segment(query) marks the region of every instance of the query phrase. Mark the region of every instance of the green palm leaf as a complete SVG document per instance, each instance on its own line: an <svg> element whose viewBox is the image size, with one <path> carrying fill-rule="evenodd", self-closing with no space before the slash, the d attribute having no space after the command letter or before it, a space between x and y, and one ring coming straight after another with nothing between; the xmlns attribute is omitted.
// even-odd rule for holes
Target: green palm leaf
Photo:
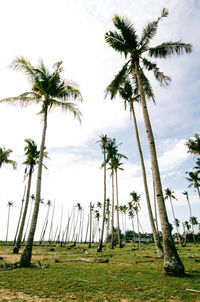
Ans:
<svg viewBox="0 0 200 302"><path fill-rule="evenodd" d="M149 48L148 55L149 53L150 57L161 58L165 58L169 56L171 56L175 54L180 55L186 53L191 53L192 51L192 45L189 43L184 43L180 41L174 42L171 41L163 43L162 44L152 48Z"/></svg>

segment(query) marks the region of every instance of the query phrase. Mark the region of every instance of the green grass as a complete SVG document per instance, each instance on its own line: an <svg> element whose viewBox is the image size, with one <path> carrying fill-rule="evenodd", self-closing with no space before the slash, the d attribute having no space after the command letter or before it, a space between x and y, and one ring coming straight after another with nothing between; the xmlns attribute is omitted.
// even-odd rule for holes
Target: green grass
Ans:
<svg viewBox="0 0 200 302"><path fill-rule="evenodd" d="M6 270L0 269L0 288L11 290L13 294L20 292L24 293L30 296L35 296L52 301L94 301L98 302L103 301L120 301L124 302L129 301L200 301L200 293L187 292L185 288L200 290L200 262L195 262L193 258L187 257L195 254L200 256L200 246L193 247L191 244L184 248L178 246L179 254L185 266L186 276L181 278L165 276L163 269L163 259L144 257L147 256L156 256L155 250L152 244L147 245L135 246L136 250L132 250L133 246L129 245L122 249L116 248L112 250L108 247L101 253L96 253L96 248L87 249L88 254L86 254L82 246L69 250L64 247L56 247L54 252L50 252L49 246L41 247L34 247L33 263L37 263L37 258L39 258L42 264L48 264L50 267L43 269L33 268L29 268ZM68 262L69 259L88 258L109 259L109 263ZM12 255L12 247L0 247L0 255L7 255L9 260ZM55 263L55 259L61 260L65 262ZM5 261L1 259L1 264Z"/></svg>

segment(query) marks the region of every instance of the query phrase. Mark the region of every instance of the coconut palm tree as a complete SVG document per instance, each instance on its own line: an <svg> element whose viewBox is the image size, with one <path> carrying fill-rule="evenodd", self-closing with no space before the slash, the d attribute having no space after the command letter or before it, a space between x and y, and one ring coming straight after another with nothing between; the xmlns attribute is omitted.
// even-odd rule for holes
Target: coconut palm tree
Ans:
<svg viewBox="0 0 200 302"><path fill-rule="evenodd" d="M18 103L23 106L35 103L41 104L41 110L39 113L43 118L43 127L38 168L36 190L35 205L30 229L28 239L20 260L20 265L24 267L29 266L31 261L33 240L36 228L40 202L41 183L45 141L46 136L48 112L52 110L55 107L61 108L64 111L70 112L80 121L81 114L73 100L82 100L81 95L79 90L66 82L61 76L61 72L63 71L62 61L55 63L53 67L53 72L50 72L45 66L42 60L40 60L39 65L35 67L31 65L30 61L29 61L23 57L17 57L10 66L17 71L23 71L28 77L32 84L32 90L24 93L16 97L7 98L0 101L14 104Z"/></svg>
<svg viewBox="0 0 200 302"><path fill-rule="evenodd" d="M7 164L11 164L13 167L13 169L16 169L16 162L13 160L9 159L10 154L14 151L10 149L7 149L6 151L5 147L1 148L0 146L0 167L1 169L2 165Z"/></svg>
<svg viewBox="0 0 200 302"><path fill-rule="evenodd" d="M187 191L185 191L181 193L186 196L186 198L189 208L190 216L190 220L191 222L192 212L191 205L189 199L189 195ZM194 228L192 223L192 227L193 239L194 244L196 244L195 239Z"/></svg>
<svg viewBox="0 0 200 302"><path fill-rule="evenodd" d="M111 245L113 249L114 247L114 174L115 176L116 195L116 199L117 205L116 204L117 216L117 223L118 239L119 247L122 247L121 243L120 234L119 214L119 209L118 190L118 180L117 173L118 169L123 170L123 168L121 168L122 163L119 161L123 158L128 158L124 155L119 153L118 150L118 146L120 145L116 145L116 141L117 140L113 139L109 141L107 145L107 161L109 164L109 169L111 170L112 184L112 236Z"/></svg>
<svg viewBox="0 0 200 302"><path fill-rule="evenodd" d="M25 180L28 176L28 182L27 187L25 204L21 223L20 227L19 232L15 246L13 249L13 253L18 253L19 249L21 245L22 237L24 229L27 212L29 201L31 187L32 175L34 171L34 167L38 164L39 154L40 153L34 140L30 139L25 139L26 144L27 144L24 149L26 158L24 162L25 166L26 165L25 169L24 178Z"/></svg>
<svg viewBox="0 0 200 302"><path fill-rule="evenodd" d="M188 173L188 174L190 176L185 178L191 183L187 186L190 187L192 187L193 185L194 189L197 189L198 195L200 200L200 177L198 175L198 171L195 172L185 172Z"/></svg>
<svg viewBox="0 0 200 302"><path fill-rule="evenodd" d="M194 138L190 139L186 142L186 146L188 147L188 152L195 155L199 155L200 153L200 135L196 133L195 135L194 133Z"/></svg>
<svg viewBox="0 0 200 302"><path fill-rule="evenodd" d="M103 162L101 167L105 168L104 169L104 197L103 208L102 223L101 234L99 244L97 251L97 252L101 252L102 251L103 243L104 232L105 218L106 200L106 174L107 154L106 148L107 144L110 139L106 134L100 136L100 140L98 141L100 144L101 149L103 154Z"/></svg>
<svg viewBox="0 0 200 302"><path fill-rule="evenodd" d="M180 238L180 236L178 228L178 223L177 225L176 220L173 206L172 199L177 200L177 198L173 195L174 193L175 192L168 188L166 189L165 190L165 200L169 199L170 201L172 211L175 227L176 225L176 228L178 236L179 242L181 241Z"/></svg>
<svg viewBox="0 0 200 302"><path fill-rule="evenodd" d="M145 75L141 63L148 70L153 71L155 77L161 84L166 85L170 82L170 78L165 76L159 69L156 63L150 61L143 55L147 52L150 57L159 58L166 58L175 54L190 53L192 50L192 46L179 41L173 42L165 42L155 47L150 47L150 42L157 32L158 25L163 17L167 17L168 13L167 9L163 9L161 16L155 21L148 23L146 27L143 30L141 37L139 38L133 25L128 19L120 17L116 15L113 19L113 21L117 31L110 31L105 34L105 39L108 44L117 51L125 56L125 58L129 57L122 69L120 74L131 74L133 82L137 84L139 91L142 107L144 121L148 140L151 158L151 162L159 211L162 229L164 246L164 268L167 275L184 275L184 267L177 253L173 240L169 226L162 188L161 180L158 163L154 138L145 97L148 97L148 92L152 89L148 79Z"/></svg>
<svg viewBox="0 0 200 302"><path fill-rule="evenodd" d="M148 186L143 154L141 145L140 140L136 116L135 114L134 103L139 101L140 97L137 86L136 84L134 88L132 84L131 85L131 80L129 75L124 75L120 73L116 75L116 76L109 86L107 87L106 91L106 95L109 94L112 100L118 92L120 97L124 100L125 108L126 109L128 103L130 108L130 112L132 112L135 132L136 138L140 159L142 170L144 187L147 205L149 217L157 253L158 258L163 258L164 254L163 253L163 249L160 241L158 232L156 229L155 222L153 216L150 199ZM155 98L151 90L148 92L149 96L152 94L152 98Z"/></svg>
<svg viewBox="0 0 200 302"><path fill-rule="evenodd" d="M133 191L130 194L130 195L132 198L131 203L132 201L133 208L136 214L137 220L138 237L139 243L140 245L141 237L140 239L140 234L139 225L140 225L139 221L139 217L138 213L140 208L140 201L141 197L137 192Z"/></svg>
<svg viewBox="0 0 200 302"><path fill-rule="evenodd" d="M8 208L8 212L7 225L6 240L7 243L9 229L10 215L10 209L14 204L14 202L10 201L9 200L7 204Z"/></svg>

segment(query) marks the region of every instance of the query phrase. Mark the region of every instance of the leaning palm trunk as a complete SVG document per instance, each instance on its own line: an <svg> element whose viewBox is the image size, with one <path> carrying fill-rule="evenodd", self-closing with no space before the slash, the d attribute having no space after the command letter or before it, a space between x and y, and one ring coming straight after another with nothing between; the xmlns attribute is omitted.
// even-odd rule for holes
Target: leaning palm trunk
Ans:
<svg viewBox="0 0 200 302"><path fill-rule="evenodd" d="M26 190L26 186L25 184L24 192L21 205L20 213L17 227L15 236L13 244L14 246L16 243L18 232L20 225L22 213L24 203L24 199Z"/></svg>
<svg viewBox="0 0 200 302"><path fill-rule="evenodd" d="M162 245L161 245L158 233L156 229L153 217L152 211L149 194L148 186L147 182L146 171L144 161L143 154L141 146L140 141L137 124L134 107L133 102L131 102L130 107L131 105L131 110L133 114L134 125L136 137L139 153L142 170L144 187L145 191L146 198L148 210L149 217L154 240L157 252L157 257L159 258L163 258L164 256Z"/></svg>
<svg viewBox="0 0 200 302"><path fill-rule="evenodd" d="M103 243L104 229L105 221L105 217L106 201L106 153L104 149L104 198L103 209L102 224L101 235L98 250L97 248L97 252L101 252L102 251Z"/></svg>
<svg viewBox="0 0 200 302"><path fill-rule="evenodd" d="M31 266L30 265L32 254L32 249L34 237L35 232L37 223L38 216L40 203L41 183L42 172L43 154L45 143L47 124L47 106L45 106L44 111L43 131L42 136L40 149L40 153L38 167L38 171L36 187L36 193L34 209L32 217L30 229L27 241L23 252L20 259L20 266L25 267Z"/></svg>
<svg viewBox="0 0 200 302"><path fill-rule="evenodd" d="M111 228L111 247L113 250L114 246L114 172L112 168L112 213Z"/></svg>
<svg viewBox="0 0 200 302"><path fill-rule="evenodd" d="M172 237L168 220L167 213L165 205L164 200L160 175L155 145L154 138L149 117L148 111L142 84L139 72L139 62L135 62L135 71L139 88L142 106L143 114L144 121L148 139L151 158L152 169L155 186L157 200L162 230L163 237L164 253L164 267L166 274L171 275L184 275L184 267L179 257Z"/></svg>
<svg viewBox="0 0 200 302"><path fill-rule="evenodd" d="M21 245L22 237L24 229L26 217L29 203L30 193L32 177L33 169L34 168L30 167L28 178L28 183L26 197L24 209L22 219L16 244L14 248L13 249L13 253L18 253Z"/></svg>
<svg viewBox="0 0 200 302"><path fill-rule="evenodd" d="M115 177L116 183L116 195L117 211L117 226L118 230L117 232L118 236L118 240L119 248L123 248L122 247L120 236L120 230L119 215L119 207L118 192L118 186L117 173L117 169L115 169L115 175L116 179Z"/></svg>

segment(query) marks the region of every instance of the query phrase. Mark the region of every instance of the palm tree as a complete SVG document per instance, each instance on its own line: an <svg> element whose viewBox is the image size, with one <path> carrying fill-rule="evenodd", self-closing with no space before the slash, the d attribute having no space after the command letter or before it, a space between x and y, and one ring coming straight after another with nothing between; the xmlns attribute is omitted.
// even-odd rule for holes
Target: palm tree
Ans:
<svg viewBox="0 0 200 302"><path fill-rule="evenodd" d="M9 200L7 204L8 208L8 212L7 225L6 240L7 243L8 235L9 228L10 214L10 208L13 206L14 202L10 201Z"/></svg>
<svg viewBox="0 0 200 302"><path fill-rule="evenodd" d="M192 46L179 41L177 42L166 42L153 48L149 46L151 40L156 34L159 22L163 17L167 17L168 13L167 9L163 9L161 16L157 20L147 24L147 25L143 30L141 38L137 36L136 31L132 23L125 18L121 18L116 15L113 19L114 24L118 31L108 31L105 36L106 42L119 53L124 54L125 58L129 57L128 61L126 62L121 71L121 74L131 74L133 82L137 84L139 91L142 107L144 121L149 144L151 158L151 162L159 211L162 229L164 246L164 269L168 275L184 275L184 267L177 253L173 240L169 226L162 188L161 180L158 163L154 138L145 97L148 97L148 92L151 91L151 86L141 67L141 62L145 69L153 71L155 77L161 84L166 85L170 82L170 78L165 76L159 69L156 63L150 61L142 55L146 52L152 57L159 58L166 58L169 56L176 54L181 55L184 51L189 54L192 50Z"/></svg>
<svg viewBox="0 0 200 302"><path fill-rule="evenodd" d="M47 126L47 119L48 113L52 108L56 107L60 108L64 111L70 111L74 116L80 120L81 114L75 104L72 100L82 100L80 92L77 88L67 84L67 82L62 79L61 74L63 70L62 61L58 62L54 64L52 73L45 67L43 62L41 59L37 67L32 66L30 62L23 57L17 57L10 66L17 71L23 71L31 81L33 86L30 92L26 92L16 97L7 98L0 101L0 102L4 102L17 104L18 103L23 106L35 103L40 103L42 107L40 113L43 117L43 127L38 168L36 190L35 205L30 229L28 239L20 260L20 265L24 267L29 266L31 261L33 240L36 228L39 209L41 187L42 167L44 154L44 150Z"/></svg>
<svg viewBox="0 0 200 302"><path fill-rule="evenodd" d="M186 145L188 148L188 152L195 155L199 155L200 153L200 135L196 133L195 135L194 133L194 137L193 139L189 139L186 143Z"/></svg>
<svg viewBox="0 0 200 302"><path fill-rule="evenodd" d="M132 112L135 132L140 159L142 170L144 187L145 191L147 205L152 231L157 252L158 259L159 258L163 258L164 254L163 255L163 250L155 224L152 211L149 193L147 181L146 170L144 162L144 159L142 150L140 140L137 123L134 106L134 102L138 102L139 100L138 88L136 84L134 88L132 84L131 86L131 81L129 76L128 75L124 76L123 74L119 73L107 88L106 90L106 94L110 94L112 100L116 95L118 91L120 97L124 100L125 106L125 110L127 107L127 103L129 104L130 108L130 112ZM151 90L150 90L148 95L152 94L153 99L153 95Z"/></svg>
<svg viewBox="0 0 200 302"><path fill-rule="evenodd" d="M120 234L119 214L119 209L118 190L118 182L117 173L118 169L123 170L123 168L121 168L122 163L120 162L121 158L128 158L124 155L119 153L118 150L118 146L120 145L116 145L116 141L117 140L113 139L109 141L107 145L107 161L109 164L109 169L111 170L112 184L112 236L111 245L113 249L114 247L114 173L115 175L116 194L116 198L117 206L116 204L117 214L117 223L118 239L119 247L122 247L121 243Z"/></svg>
<svg viewBox="0 0 200 302"><path fill-rule="evenodd" d="M19 249L21 245L22 238L27 212L29 201L31 187L32 175L33 174L35 165L38 164L39 154L40 153L34 140L30 139L24 139L27 144L24 149L25 153L26 159L24 163L26 166L24 176L24 180L27 176L28 177L28 181L27 188L25 204L21 223L20 227L19 232L15 246L13 249L13 253L18 253Z"/></svg>
<svg viewBox="0 0 200 302"><path fill-rule="evenodd" d="M16 169L16 162L13 160L9 159L10 153L14 152L12 151L14 150L8 149L6 151L5 147L1 148L0 146L0 167L1 169L2 165L7 164L11 164L13 167L13 169Z"/></svg>
<svg viewBox="0 0 200 302"><path fill-rule="evenodd" d="M107 158L107 153L106 149L108 141L110 140L106 134L100 136L100 140L98 141L100 144L101 149L103 154L103 159L104 159L101 167L105 168L104 169L104 198L103 207L102 224L101 235L99 245L97 251L97 252L101 252L102 250L103 244L104 228L105 222L105 218L106 200L106 170Z"/></svg>
<svg viewBox="0 0 200 302"><path fill-rule="evenodd" d="M166 189L165 190L165 200L169 199L170 201L172 212L174 221L174 225L175 224L178 236L179 242L181 241L180 238L179 230L178 229L178 224L177 226L174 210L172 200L173 199L177 200L175 196L173 195L174 193L175 192L168 188Z"/></svg>
<svg viewBox="0 0 200 302"><path fill-rule="evenodd" d="M190 216L190 220L191 222L192 212L191 205L189 200L189 196L187 191L185 191L181 193L186 196L186 198L189 208ZM193 239L194 244L196 244L195 239L194 228L192 223L192 227Z"/></svg>
<svg viewBox="0 0 200 302"><path fill-rule="evenodd" d="M140 205L139 201L140 203L141 196L137 193L134 191L133 190L130 194L130 195L132 198L131 203L132 201L133 207L134 211L135 210L137 218L137 223L138 233L138 237L139 243L140 245L140 240L141 240L140 236L139 225L140 224L139 221L139 217L138 213L139 211Z"/></svg>
<svg viewBox="0 0 200 302"><path fill-rule="evenodd" d="M200 199L200 177L198 175L198 171L194 172L185 172L188 173L189 177L186 177L186 179L190 182L190 186L189 184L188 187L192 187L193 185L194 189L197 189L198 195Z"/></svg>

